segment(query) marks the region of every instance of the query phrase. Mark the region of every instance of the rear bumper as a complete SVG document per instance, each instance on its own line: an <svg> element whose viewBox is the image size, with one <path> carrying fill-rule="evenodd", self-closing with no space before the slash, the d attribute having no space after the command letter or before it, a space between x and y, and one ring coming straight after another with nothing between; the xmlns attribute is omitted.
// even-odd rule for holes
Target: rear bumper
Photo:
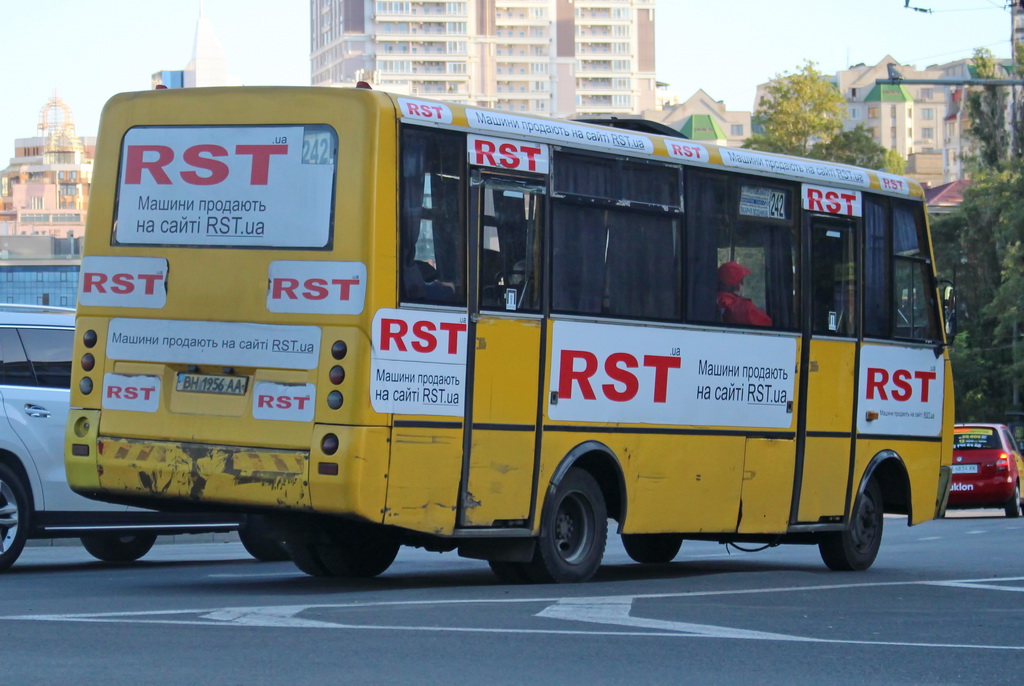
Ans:
<svg viewBox="0 0 1024 686"><path fill-rule="evenodd" d="M69 484L76 492L97 499L140 506L163 511L225 511L243 512L263 510L321 513L352 516L381 523L387 494L390 430L386 427L348 427L316 424L311 427L309 450L292 450L155 440L99 435L100 411L72 409L69 418L65 459ZM336 446L329 456L323 452L324 443Z"/></svg>

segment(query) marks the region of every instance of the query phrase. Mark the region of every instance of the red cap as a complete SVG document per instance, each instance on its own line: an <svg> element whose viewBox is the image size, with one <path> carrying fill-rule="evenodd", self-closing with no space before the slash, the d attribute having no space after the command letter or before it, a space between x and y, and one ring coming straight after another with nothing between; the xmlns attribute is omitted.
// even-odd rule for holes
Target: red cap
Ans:
<svg viewBox="0 0 1024 686"><path fill-rule="evenodd" d="M730 261L721 265L718 270L718 280L723 284L730 287L738 285L751 271L745 267L734 261Z"/></svg>

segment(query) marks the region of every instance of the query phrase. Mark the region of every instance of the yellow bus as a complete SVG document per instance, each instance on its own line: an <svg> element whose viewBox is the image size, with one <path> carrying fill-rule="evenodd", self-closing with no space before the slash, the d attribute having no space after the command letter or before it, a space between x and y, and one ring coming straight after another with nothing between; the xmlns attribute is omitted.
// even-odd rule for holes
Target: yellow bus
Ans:
<svg viewBox="0 0 1024 686"><path fill-rule="evenodd" d="M404 544L484 560L506 582L579 582L591 578L601 564L611 518L632 560L667 563L686 538L741 543L817 545L828 568L864 570L877 558L885 513L905 514L911 526L942 514L950 481L952 386L922 189L910 179L858 168L706 144L650 132L524 115L361 89L297 88L209 88L118 94L103 109L80 282L72 399L66 446L67 475L75 491L96 498L160 509L220 509L263 514L299 569L314 576L374 576L386 570Z"/></svg>

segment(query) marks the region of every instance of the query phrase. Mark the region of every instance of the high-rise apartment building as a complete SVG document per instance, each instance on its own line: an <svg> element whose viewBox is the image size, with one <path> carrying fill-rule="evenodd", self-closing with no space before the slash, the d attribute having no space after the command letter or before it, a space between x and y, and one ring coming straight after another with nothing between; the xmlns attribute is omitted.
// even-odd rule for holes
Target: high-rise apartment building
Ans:
<svg viewBox="0 0 1024 686"><path fill-rule="evenodd" d="M320 86L353 85L362 80L386 90L512 111L560 116L627 115L654 108L656 91L654 49L654 0L395 0L311 0L311 84Z"/></svg>

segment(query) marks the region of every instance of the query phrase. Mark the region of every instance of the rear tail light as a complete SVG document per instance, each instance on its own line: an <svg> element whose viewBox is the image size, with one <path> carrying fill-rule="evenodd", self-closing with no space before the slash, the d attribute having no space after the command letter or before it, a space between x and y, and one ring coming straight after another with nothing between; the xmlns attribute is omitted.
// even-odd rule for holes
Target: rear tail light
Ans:
<svg viewBox="0 0 1024 686"><path fill-rule="evenodd" d="M1009 466L1009 455L1005 452L1000 454L996 462L996 469L999 471L1004 471L1008 470Z"/></svg>

